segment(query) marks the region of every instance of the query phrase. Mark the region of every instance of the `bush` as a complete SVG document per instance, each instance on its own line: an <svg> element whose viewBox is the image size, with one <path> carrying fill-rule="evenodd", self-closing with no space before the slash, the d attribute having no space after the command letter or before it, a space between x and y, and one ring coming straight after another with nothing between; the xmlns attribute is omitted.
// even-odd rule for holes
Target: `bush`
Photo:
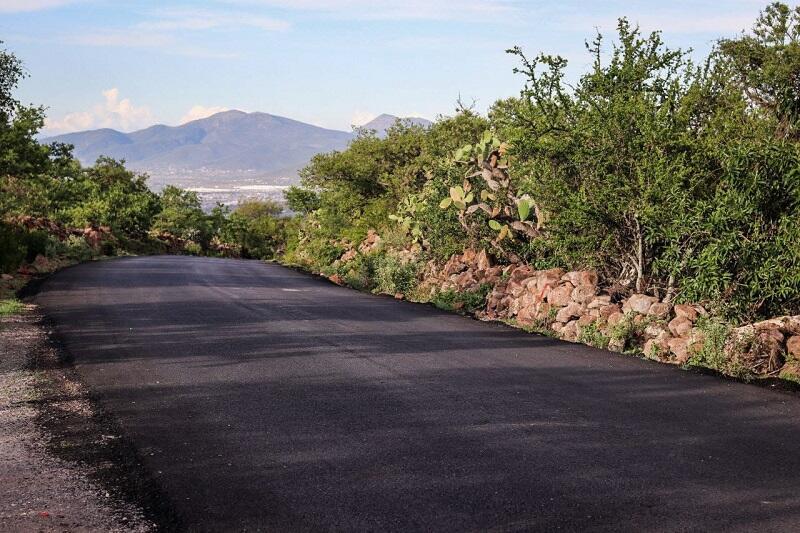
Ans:
<svg viewBox="0 0 800 533"><path fill-rule="evenodd" d="M487 297L493 287L488 284L483 284L476 291L459 292L451 290L439 291L432 297L431 302L439 308L448 311L457 311L469 314L472 314L485 307Z"/></svg>
<svg viewBox="0 0 800 533"><path fill-rule="evenodd" d="M80 262L91 260L94 256L94 252L90 245L86 241L82 236L70 235L65 242L66 248L66 255L69 259Z"/></svg>
<svg viewBox="0 0 800 533"><path fill-rule="evenodd" d="M390 254L381 254L375 261L374 273L375 279L375 291L387 294L395 294L400 293L406 295L412 293L417 285L418 264L411 262L405 262Z"/></svg>
<svg viewBox="0 0 800 533"><path fill-rule="evenodd" d="M0 272L5 273L15 271L25 259L27 253L27 249L23 241L21 232L16 228L4 223L0 222Z"/></svg>

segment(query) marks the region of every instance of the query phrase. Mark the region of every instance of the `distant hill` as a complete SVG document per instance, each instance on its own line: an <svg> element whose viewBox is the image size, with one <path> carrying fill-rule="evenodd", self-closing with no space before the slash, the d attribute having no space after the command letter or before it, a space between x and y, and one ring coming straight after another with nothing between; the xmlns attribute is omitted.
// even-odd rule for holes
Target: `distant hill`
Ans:
<svg viewBox="0 0 800 533"><path fill-rule="evenodd" d="M132 133L124 133L111 129L104 129L71 133L43 139L44 143L56 141L75 145L74 155L84 164L90 164L103 155L125 160L130 167L138 170L159 171L181 170L214 172L249 171L265 176L284 176L295 173L317 153L344 149L353 137L352 133L322 128L286 118L257 112L226 111L178 126L155 125Z"/></svg>
<svg viewBox="0 0 800 533"><path fill-rule="evenodd" d="M234 110L223 112L178 126L157 125L129 133L123 133L109 128L71 133L45 138L42 142L60 142L75 145L74 154L84 164L92 164L101 155L125 160L130 168L163 175L185 172L201 172L208 177L228 175L232 173L247 173L265 177L291 178L317 153L344 149L353 138L353 133L322 128L287 118L259 112L248 113ZM382 135L399 118L383 114L364 126ZM413 123L429 125L429 120L411 117Z"/></svg>
<svg viewBox="0 0 800 533"><path fill-rule="evenodd" d="M432 122L426 119L418 117L406 117L402 118L388 114L382 114L369 122L359 127L368 130L374 130L379 137L384 137L387 129L394 125L399 120L403 120L415 125L426 127L430 126Z"/></svg>

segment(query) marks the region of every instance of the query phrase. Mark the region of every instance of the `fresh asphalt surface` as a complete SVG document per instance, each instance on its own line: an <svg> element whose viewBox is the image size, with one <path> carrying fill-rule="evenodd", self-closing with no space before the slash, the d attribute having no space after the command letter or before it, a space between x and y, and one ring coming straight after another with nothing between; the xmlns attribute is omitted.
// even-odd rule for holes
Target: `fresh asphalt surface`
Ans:
<svg viewBox="0 0 800 533"><path fill-rule="evenodd" d="M82 378L115 417L189 530L517 531L521 530L796 531L800 525L800 397L528 334L497 324L483 323L425 306L359 293L286 268L249 261L180 257L141 257L86 264L60 272L45 283L36 299L51 317Z"/></svg>

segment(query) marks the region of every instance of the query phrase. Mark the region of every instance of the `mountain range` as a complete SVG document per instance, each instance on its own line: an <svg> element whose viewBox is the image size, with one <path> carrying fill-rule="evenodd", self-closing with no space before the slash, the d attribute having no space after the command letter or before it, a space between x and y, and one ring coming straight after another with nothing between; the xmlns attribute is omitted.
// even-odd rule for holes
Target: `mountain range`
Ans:
<svg viewBox="0 0 800 533"><path fill-rule="evenodd" d="M222 112L177 126L156 125L137 131L125 133L109 128L64 134L43 139L43 143L56 142L73 144L75 156L84 164L91 164L102 155L124 160L130 168L157 174L182 172L225 173L242 173L255 174L261 177L292 177L317 153L344 149L354 137L354 133L323 128L287 118L259 112L248 113L233 110ZM378 136L385 136L385 130L397 121L397 116L382 114L360 128L375 130ZM427 127L432 122L416 117L403 120Z"/></svg>

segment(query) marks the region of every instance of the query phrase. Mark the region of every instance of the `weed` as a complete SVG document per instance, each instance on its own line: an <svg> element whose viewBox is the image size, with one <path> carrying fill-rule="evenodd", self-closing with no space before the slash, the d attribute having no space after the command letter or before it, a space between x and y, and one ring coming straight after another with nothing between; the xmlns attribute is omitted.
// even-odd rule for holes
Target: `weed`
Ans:
<svg viewBox="0 0 800 533"><path fill-rule="evenodd" d="M4 300L0 300L0 317L4 317L13 315L18 314L24 309L24 305L16 299L6 299Z"/></svg>
<svg viewBox="0 0 800 533"><path fill-rule="evenodd" d="M601 349L607 349L608 346L611 339L598 328L596 323L592 323L581 328L578 339L579 342Z"/></svg>

